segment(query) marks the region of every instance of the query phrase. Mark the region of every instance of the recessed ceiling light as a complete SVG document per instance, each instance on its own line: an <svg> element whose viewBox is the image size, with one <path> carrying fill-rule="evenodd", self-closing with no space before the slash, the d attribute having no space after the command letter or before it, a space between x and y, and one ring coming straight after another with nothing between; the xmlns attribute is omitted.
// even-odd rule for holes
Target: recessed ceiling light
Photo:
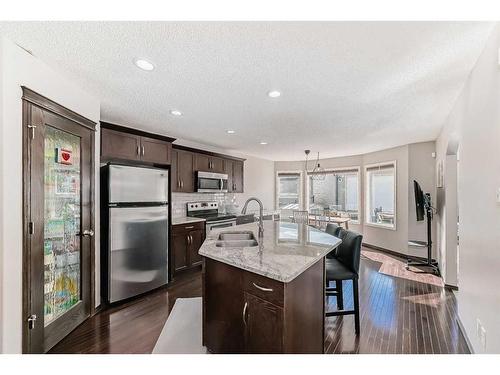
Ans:
<svg viewBox="0 0 500 375"><path fill-rule="evenodd" d="M268 143L269 142L265 142L263 141L259 143L262 145L267 145Z"/></svg>
<svg viewBox="0 0 500 375"><path fill-rule="evenodd" d="M276 90L275 90L268 92L268 96L272 98L276 98L281 96L281 92Z"/></svg>
<svg viewBox="0 0 500 375"><path fill-rule="evenodd" d="M170 114L174 116L181 116L182 114L183 113L177 110L170 110Z"/></svg>
<svg viewBox="0 0 500 375"><path fill-rule="evenodd" d="M236 132L233 130L226 130L226 133L229 134L233 134Z"/></svg>
<svg viewBox="0 0 500 375"><path fill-rule="evenodd" d="M139 68L146 71L151 71L155 68L153 64L149 61L144 59L142 59L139 58L134 60L135 65Z"/></svg>

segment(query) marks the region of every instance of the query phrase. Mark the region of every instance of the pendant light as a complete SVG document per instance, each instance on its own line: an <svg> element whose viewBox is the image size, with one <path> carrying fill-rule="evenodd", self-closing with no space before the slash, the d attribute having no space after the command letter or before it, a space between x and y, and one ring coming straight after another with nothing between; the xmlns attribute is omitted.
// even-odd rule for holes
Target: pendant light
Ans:
<svg viewBox="0 0 500 375"><path fill-rule="evenodd" d="M320 181L325 180L326 175L325 175L324 171L319 162L319 153L318 151L316 161L314 164L314 168L310 172L308 165L308 159L310 152L310 150L305 150L305 169L307 174L309 174L312 179L313 180Z"/></svg>

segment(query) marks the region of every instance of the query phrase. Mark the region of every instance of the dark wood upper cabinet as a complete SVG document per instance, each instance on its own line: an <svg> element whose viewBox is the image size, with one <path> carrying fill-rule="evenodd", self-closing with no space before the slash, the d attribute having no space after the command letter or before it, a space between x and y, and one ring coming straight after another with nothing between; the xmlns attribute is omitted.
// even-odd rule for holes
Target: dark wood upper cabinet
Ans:
<svg viewBox="0 0 500 375"><path fill-rule="evenodd" d="M140 136L104 128L101 130L101 155L103 158L132 160L140 160L141 149L140 148L141 143L140 140Z"/></svg>
<svg viewBox="0 0 500 375"><path fill-rule="evenodd" d="M211 157L211 161L212 165L211 171L218 173L224 173L224 160L223 158L215 157Z"/></svg>
<svg viewBox="0 0 500 375"><path fill-rule="evenodd" d="M171 164L171 155L172 145L171 143L156 139L155 138L141 137L141 160L147 162L157 163L162 164Z"/></svg>
<svg viewBox="0 0 500 375"><path fill-rule="evenodd" d="M228 174L228 192L233 192L242 193L244 189L243 171L244 165L243 161L234 160L226 159L224 162L224 173Z"/></svg>
<svg viewBox="0 0 500 375"><path fill-rule="evenodd" d="M232 182L233 192L242 193L244 192L244 165L243 161L233 161L233 165Z"/></svg>
<svg viewBox="0 0 500 375"><path fill-rule="evenodd" d="M175 149L172 149L171 154L171 164L170 171L171 187L171 191L174 192L178 192L180 188L180 182L179 182L177 166L178 166L178 153L179 151Z"/></svg>
<svg viewBox="0 0 500 375"><path fill-rule="evenodd" d="M138 130L108 123L101 122L101 162L118 161L130 161L140 163L164 165L171 165L171 188L173 192L181 192L190 193L196 191L196 171L202 171L228 174L228 191L240 193L244 191L244 181L243 177L244 159L229 156L172 144L175 139L160 135L148 133Z"/></svg>
<svg viewBox="0 0 500 375"><path fill-rule="evenodd" d="M148 133L135 129L128 128L117 125L101 122L101 157L102 161L111 161L115 160L130 161L137 161L146 163L166 165L171 164L172 143L174 139L169 137Z"/></svg>
<svg viewBox="0 0 500 375"><path fill-rule="evenodd" d="M196 154L195 157L195 170L198 171L211 171L211 167L210 158L208 155L202 154Z"/></svg>
<svg viewBox="0 0 500 375"><path fill-rule="evenodd" d="M172 150L171 169L171 184L173 192L185 192L189 193L195 191L195 187L194 182L195 178L194 171L194 160L195 156L192 152L174 149Z"/></svg>
<svg viewBox="0 0 500 375"><path fill-rule="evenodd" d="M224 159L221 157L211 156L206 154L198 153L196 154L195 171L202 171L218 173L225 173L224 163Z"/></svg>
<svg viewBox="0 0 500 375"><path fill-rule="evenodd" d="M233 175L233 160L226 159L225 161L224 159L224 173L228 175L228 192L233 192L234 188Z"/></svg>
<svg viewBox="0 0 500 375"><path fill-rule="evenodd" d="M178 150L177 159L177 174L179 182L179 188L175 191L184 192L194 192L195 190L194 158L195 158L194 154L188 151Z"/></svg>

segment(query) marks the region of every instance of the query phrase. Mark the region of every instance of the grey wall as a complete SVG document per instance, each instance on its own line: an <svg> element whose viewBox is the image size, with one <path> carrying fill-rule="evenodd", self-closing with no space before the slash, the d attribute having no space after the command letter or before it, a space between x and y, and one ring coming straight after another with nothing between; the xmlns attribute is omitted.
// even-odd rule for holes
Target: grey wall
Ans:
<svg viewBox="0 0 500 375"><path fill-rule="evenodd" d="M498 289L500 282L500 204L496 200L496 193L500 187L500 70L498 60L498 54L500 43L500 30L498 24L493 31L483 51L463 88L437 141L438 159L449 165L451 161L447 158L449 147L459 140L458 201L460 216L459 272L458 279L459 291L457 295L459 315L475 353L500 353L500 325L498 315L500 308L500 296ZM447 205L453 204L453 197L448 196L448 188L439 194L444 199L439 206L439 219L441 227L446 226ZM486 346L482 345L476 333L476 326L478 319L486 330ZM452 250L440 242L440 252L448 259L446 252ZM450 182L445 180L445 187Z"/></svg>
<svg viewBox="0 0 500 375"><path fill-rule="evenodd" d="M413 180L416 180L420 185L424 193L431 193L431 205L435 206L437 201L436 192L436 173L433 167L435 163L435 159L432 155L435 151L435 142L422 142L424 143L409 144L408 177L408 238L424 241L427 241L427 224L425 220L420 222L416 222L416 216L414 192ZM436 220L432 220L432 232L434 245L433 248L433 257L437 257L436 230ZM426 251L409 247L409 254L415 255L426 256Z"/></svg>
<svg viewBox="0 0 500 375"><path fill-rule="evenodd" d="M407 145L362 155L326 159L320 160L321 166L326 169L353 167L360 167L360 208L361 220L360 224L350 224L350 228L363 234L365 243L406 254L425 256L425 250L408 248L408 239L425 240L425 224L415 222L415 215L413 185L413 179L419 180L424 190L430 192L435 200L435 159L431 156L435 149L435 142L424 142L415 144ZM365 217L364 209L365 203L365 195L364 166L387 161L396 161L396 230L371 226L364 223ZM275 163L275 171L304 170L304 161L281 161ZM303 202L307 202L307 184L304 180L303 196Z"/></svg>

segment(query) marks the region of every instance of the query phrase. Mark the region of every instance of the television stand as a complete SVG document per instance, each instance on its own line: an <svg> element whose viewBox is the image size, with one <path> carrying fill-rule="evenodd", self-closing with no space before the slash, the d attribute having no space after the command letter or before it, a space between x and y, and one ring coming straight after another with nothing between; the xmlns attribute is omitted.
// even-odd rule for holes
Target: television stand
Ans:
<svg viewBox="0 0 500 375"><path fill-rule="evenodd" d="M410 240L408 243L409 246L424 248L425 246L427 249L427 259L417 259L408 257L405 269L409 270L410 266L416 266L429 267L435 275L440 275L438 263L435 259L432 259L432 215L432 209L430 205L430 195L426 193L426 202L425 207L427 223L427 241Z"/></svg>

